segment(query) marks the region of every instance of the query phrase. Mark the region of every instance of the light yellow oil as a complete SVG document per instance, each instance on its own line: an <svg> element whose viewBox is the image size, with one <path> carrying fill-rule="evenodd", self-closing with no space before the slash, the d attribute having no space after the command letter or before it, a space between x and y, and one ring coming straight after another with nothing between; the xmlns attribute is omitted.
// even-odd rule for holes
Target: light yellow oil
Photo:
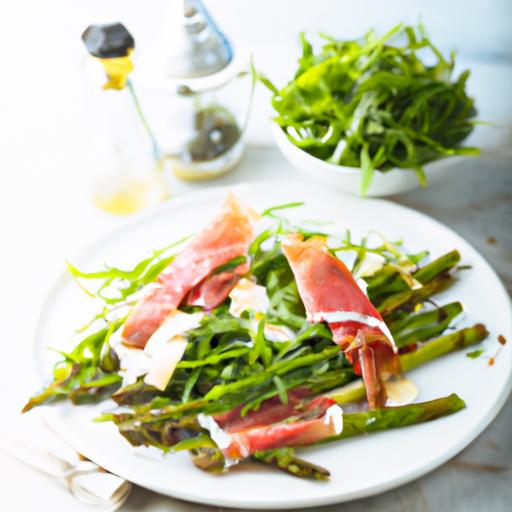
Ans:
<svg viewBox="0 0 512 512"><path fill-rule="evenodd" d="M418 388L411 380L403 376L393 376L384 381L387 397L387 406L400 406L412 403L418 395Z"/></svg>
<svg viewBox="0 0 512 512"><path fill-rule="evenodd" d="M149 206L157 204L169 198L169 192L163 174L159 172L151 172L146 176L140 175L114 176L108 180L103 180L95 185L93 189L93 200L97 207L107 212L122 215L127 215L141 210Z"/></svg>

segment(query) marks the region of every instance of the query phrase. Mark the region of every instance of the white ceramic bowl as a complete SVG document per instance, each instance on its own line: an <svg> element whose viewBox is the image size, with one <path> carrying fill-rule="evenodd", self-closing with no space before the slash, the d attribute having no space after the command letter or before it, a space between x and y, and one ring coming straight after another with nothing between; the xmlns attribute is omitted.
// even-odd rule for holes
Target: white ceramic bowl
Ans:
<svg viewBox="0 0 512 512"><path fill-rule="evenodd" d="M319 183L347 194L360 196L360 170L356 168L332 164L315 157L294 145L287 137L278 124L272 122L272 128L277 146L290 163L299 170ZM377 197L391 195L409 191L420 187L415 170L395 168L385 173L376 172L366 196ZM428 184L432 184L441 181L451 167L462 159L459 155L435 161L424 166Z"/></svg>

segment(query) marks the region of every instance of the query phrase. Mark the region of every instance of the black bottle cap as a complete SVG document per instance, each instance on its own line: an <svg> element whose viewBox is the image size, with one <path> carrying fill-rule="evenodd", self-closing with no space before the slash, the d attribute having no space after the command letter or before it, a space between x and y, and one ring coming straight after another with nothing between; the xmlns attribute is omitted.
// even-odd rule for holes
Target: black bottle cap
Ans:
<svg viewBox="0 0 512 512"><path fill-rule="evenodd" d="M135 48L135 42L133 37L123 24L119 23L113 23L101 25L90 25L83 33L81 37L89 53L95 57L102 58L108 58L123 57L128 55L129 50Z"/></svg>

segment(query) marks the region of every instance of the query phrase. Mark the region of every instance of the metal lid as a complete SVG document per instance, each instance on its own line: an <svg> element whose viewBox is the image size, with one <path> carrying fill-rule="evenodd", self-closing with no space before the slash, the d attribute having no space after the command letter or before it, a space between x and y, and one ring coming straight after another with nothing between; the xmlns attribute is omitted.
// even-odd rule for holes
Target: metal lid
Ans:
<svg viewBox="0 0 512 512"><path fill-rule="evenodd" d="M160 76L171 79L182 79L202 77L213 74L225 68L231 61L233 54L231 46L219 29L200 0L182 0L178 2L173 2L168 17L164 26L164 32L159 42L158 54L153 57L153 66L158 66Z"/></svg>

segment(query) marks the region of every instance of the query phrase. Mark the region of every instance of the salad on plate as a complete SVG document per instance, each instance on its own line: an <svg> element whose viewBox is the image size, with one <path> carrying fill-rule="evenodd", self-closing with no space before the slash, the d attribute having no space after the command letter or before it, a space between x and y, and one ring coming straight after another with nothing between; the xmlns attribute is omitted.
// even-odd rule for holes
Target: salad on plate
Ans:
<svg viewBox="0 0 512 512"><path fill-rule="evenodd" d="M461 302L438 304L432 297L452 284L459 269L460 255L455 249L425 263L429 252L409 253L401 241L389 241L383 234L371 232L361 240L355 240L349 230L340 233L315 220L296 225L286 218L286 209L301 207L301 202L272 207L259 214L230 194L217 214L201 232L157 251L128 270L112 267L85 273L69 263L67 267L83 291L102 304L97 314L79 330L79 343L54 366L52 382L26 404L23 411L64 399L79 404L104 401L106 411L96 421L113 422L129 443L170 452L188 450L196 467L212 473L222 473L247 460L274 467L298 477L322 480L329 478L329 471L300 458L295 451L301 447L336 442L345 438L414 425L456 413L466 405L456 393L418 404L416 384L405 376L410 369L482 341L488 334L483 324L457 329L455 323L463 309Z"/></svg>

